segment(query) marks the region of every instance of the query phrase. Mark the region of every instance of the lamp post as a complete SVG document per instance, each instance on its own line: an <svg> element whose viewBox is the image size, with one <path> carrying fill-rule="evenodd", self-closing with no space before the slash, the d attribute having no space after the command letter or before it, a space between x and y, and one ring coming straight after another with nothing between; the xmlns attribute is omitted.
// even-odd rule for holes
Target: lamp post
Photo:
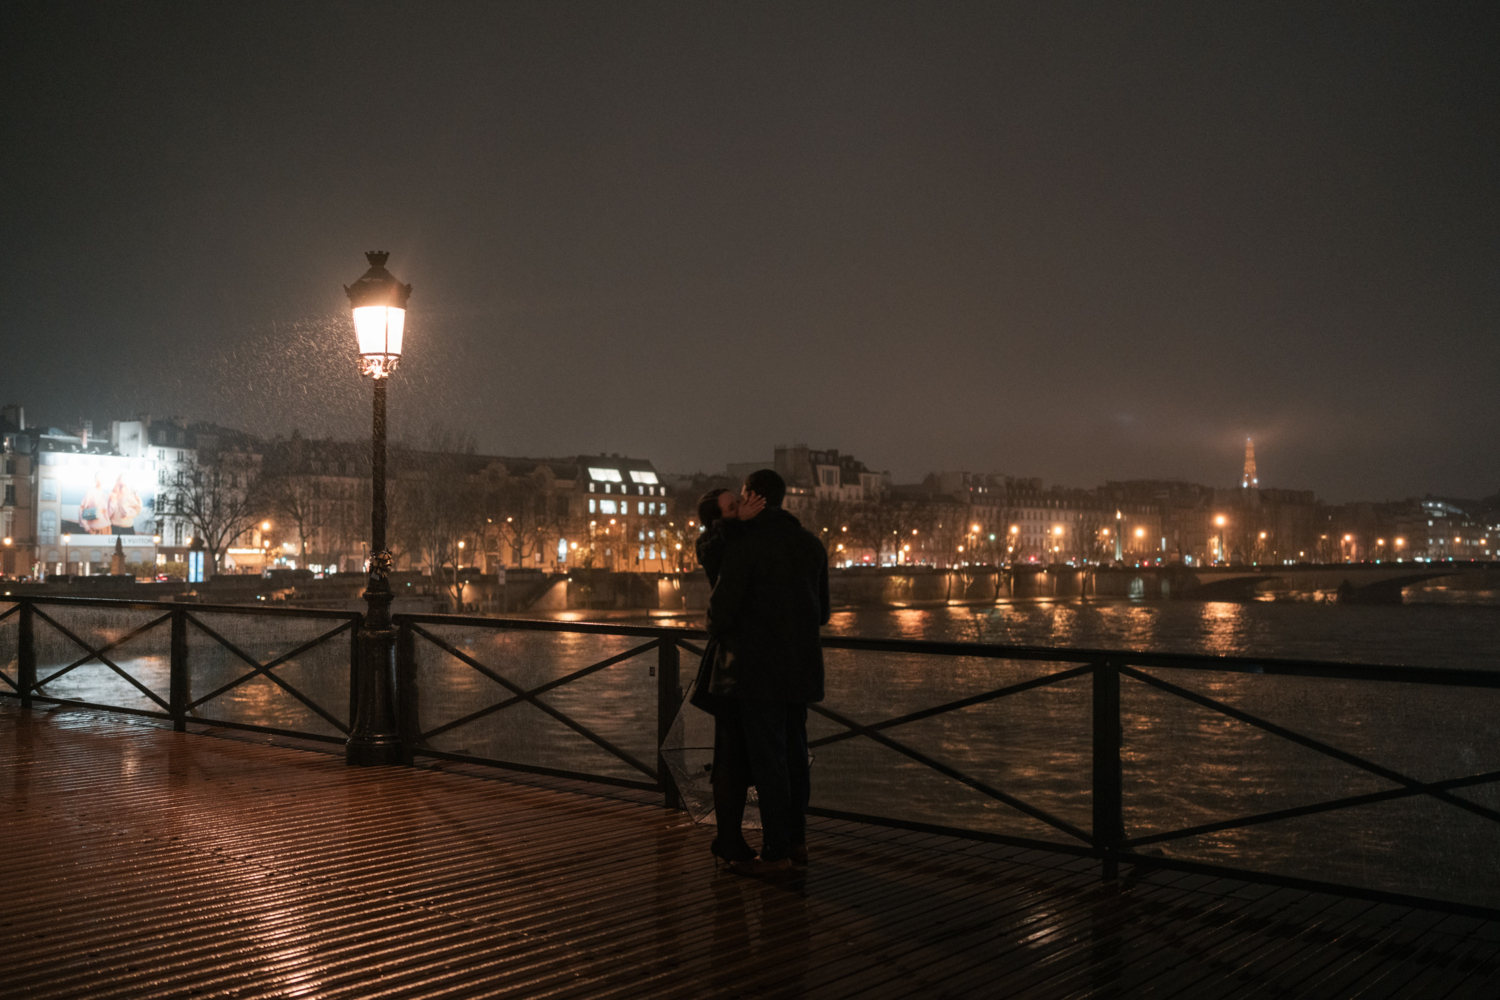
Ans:
<svg viewBox="0 0 1500 1000"><path fill-rule="evenodd" d="M412 286L401 284L384 268L390 254L382 251L366 253L370 267L352 286L346 286L358 345L360 374L373 378L371 543L364 596L368 607L357 636L357 652L353 681L353 714L350 737L346 745L346 763L363 766L401 763L406 755L398 732L395 708L396 633L389 614L393 596L388 577L394 561L386 542L386 384L401 355L406 305Z"/></svg>
<svg viewBox="0 0 1500 1000"><path fill-rule="evenodd" d="M69 547L71 540L71 534L65 533L61 536L64 547L63 575L67 575L70 572L69 567Z"/></svg>

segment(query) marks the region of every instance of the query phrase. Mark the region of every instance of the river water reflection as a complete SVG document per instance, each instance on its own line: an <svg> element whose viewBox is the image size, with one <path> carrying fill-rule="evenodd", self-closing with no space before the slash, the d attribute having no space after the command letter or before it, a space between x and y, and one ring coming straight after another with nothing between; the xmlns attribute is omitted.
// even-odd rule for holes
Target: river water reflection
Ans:
<svg viewBox="0 0 1500 1000"><path fill-rule="evenodd" d="M850 610L836 613L827 631L840 635L1240 656L1318 659L1365 663L1500 669L1500 595L1471 591L1467 600L1380 606L1297 601L1209 602L1175 601L1018 602L996 606Z"/></svg>

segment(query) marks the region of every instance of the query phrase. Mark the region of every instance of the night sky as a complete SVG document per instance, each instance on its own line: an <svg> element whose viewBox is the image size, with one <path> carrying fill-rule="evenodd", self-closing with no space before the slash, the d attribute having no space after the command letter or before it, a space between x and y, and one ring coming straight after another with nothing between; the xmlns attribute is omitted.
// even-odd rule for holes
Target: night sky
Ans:
<svg viewBox="0 0 1500 1000"><path fill-rule="evenodd" d="M358 378L342 286L364 271L363 250L388 249L394 274L414 285L405 358L391 388L395 432L416 443L443 427L471 432L480 450L523 456L622 451L679 472L768 458L777 442L841 448L906 482L938 469L1001 472L1089 487L1110 478L1177 478L1237 486L1244 436L1256 438L1262 485L1316 490L1327 500L1500 490L1500 4L1190 4L104 3L48 3L0 7L0 302L0 398L25 405L30 420L69 426L152 411L272 432L367 434L369 385Z"/></svg>

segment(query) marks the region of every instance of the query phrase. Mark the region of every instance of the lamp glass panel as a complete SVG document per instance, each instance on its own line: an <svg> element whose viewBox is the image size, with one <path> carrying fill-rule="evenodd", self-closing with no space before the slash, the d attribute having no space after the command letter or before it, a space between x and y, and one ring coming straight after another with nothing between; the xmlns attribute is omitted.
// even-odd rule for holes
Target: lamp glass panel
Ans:
<svg viewBox="0 0 1500 1000"><path fill-rule="evenodd" d="M360 354L364 355L379 354L400 356L401 352L404 326L404 309L384 306L366 306L353 309L353 314Z"/></svg>

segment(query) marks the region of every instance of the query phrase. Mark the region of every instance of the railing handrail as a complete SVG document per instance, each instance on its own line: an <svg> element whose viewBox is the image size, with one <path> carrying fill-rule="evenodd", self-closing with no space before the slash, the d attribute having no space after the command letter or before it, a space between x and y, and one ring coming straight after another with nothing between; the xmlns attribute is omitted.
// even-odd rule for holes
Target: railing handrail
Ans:
<svg viewBox="0 0 1500 1000"><path fill-rule="evenodd" d="M361 612L297 607L278 607L267 605L239 604L211 604L192 601L154 601L111 598L70 597L27 594L21 595L0 596L0 603L33 604L115 608L122 610L172 610L185 609L202 612L257 614L262 615L353 620L361 617Z"/></svg>

